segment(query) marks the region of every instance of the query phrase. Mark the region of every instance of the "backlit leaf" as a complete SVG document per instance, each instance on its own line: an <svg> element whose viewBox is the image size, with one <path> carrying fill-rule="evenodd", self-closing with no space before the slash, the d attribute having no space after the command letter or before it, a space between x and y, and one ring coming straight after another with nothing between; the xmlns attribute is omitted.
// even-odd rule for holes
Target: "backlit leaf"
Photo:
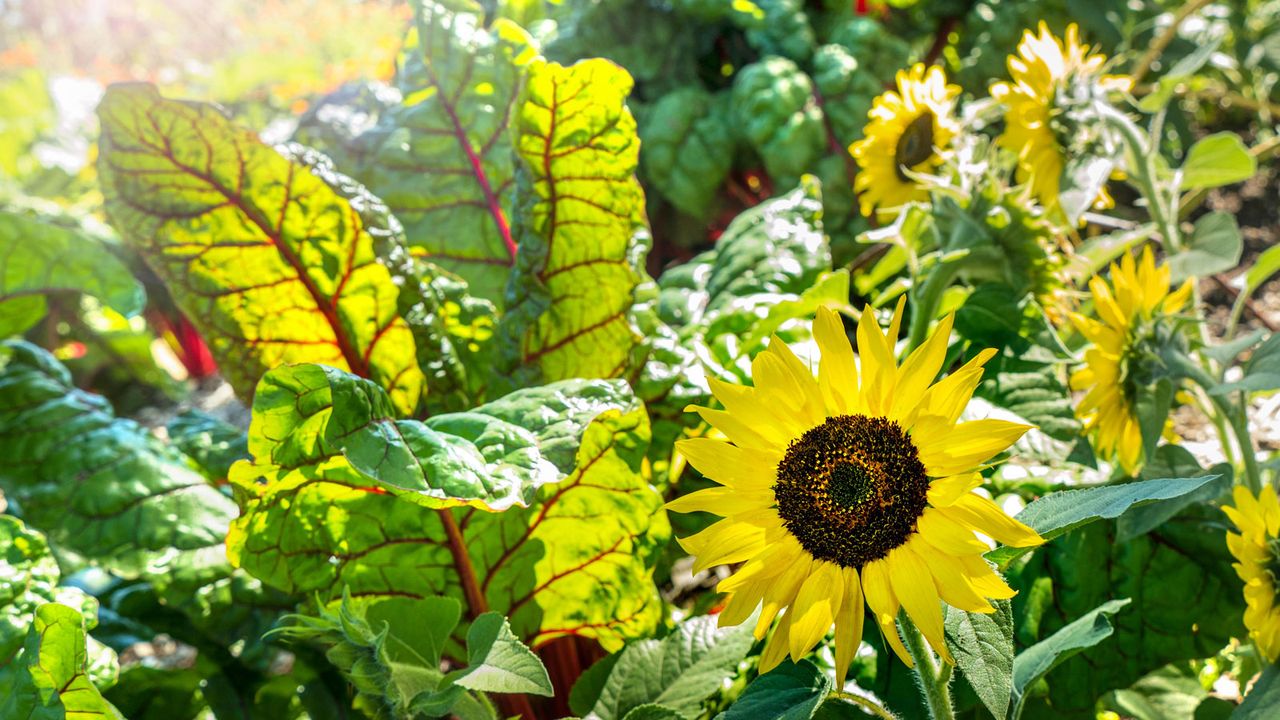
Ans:
<svg viewBox="0 0 1280 720"><path fill-rule="evenodd" d="M123 720L122 716L101 695L89 678L87 640L85 620L77 610L57 602L39 606L22 651L15 657L0 666L0 717L31 720Z"/></svg>
<svg viewBox="0 0 1280 720"><path fill-rule="evenodd" d="M635 177L639 148L635 121L624 103L633 83L626 71L606 60L586 60L569 67L539 61L532 66L516 122L521 202L517 237L520 249L510 287L512 304L498 327L507 346L505 362L517 387L570 378L606 378L619 376L632 365L632 351L641 339L631 314L639 286L648 281L642 268L648 244L643 192Z"/></svg>
<svg viewBox="0 0 1280 720"><path fill-rule="evenodd" d="M1181 188L1185 190L1214 187L1240 182L1252 176L1257 171L1257 162L1244 145L1239 135L1231 132L1220 132L1200 139L1189 150L1181 170Z"/></svg>
<svg viewBox="0 0 1280 720"><path fill-rule="evenodd" d="M242 397L247 397L265 370L287 362L322 362L373 379L388 389L398 411L407 415L417 407L424 379L416 364L412 334L397 313L397 291L386 268L376 261L373 240L355 208L317 175L262 144L252 132L233 125L213 106L163 99L151 85L117 85L109 89L99 109L102 131L99 165L109 217L120 233L141 252L203 334L220 366Z"/></svg>

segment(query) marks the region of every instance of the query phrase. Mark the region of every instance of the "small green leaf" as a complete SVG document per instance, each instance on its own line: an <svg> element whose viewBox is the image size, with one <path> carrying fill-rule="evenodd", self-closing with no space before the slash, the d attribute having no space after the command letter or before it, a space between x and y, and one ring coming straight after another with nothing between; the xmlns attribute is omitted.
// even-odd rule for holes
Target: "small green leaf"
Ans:
<svg viewBox="0 0 1280 720"><path fill-rule="evenodd" d="M1222 395L1239 390L1250 392L1266 391L1280 388L1280 333L1273 333L1254 350L1243 368L1243 376L1237 381L1217 385L1210 389L1211 394Z"/></svg>
<svg viewBox="0 0 1280 720"><path fill-rule="evenodd" d="M1126 598L1107 602L1064 627L1053 635L1019 653L1013 661L1012 692L1012 702L1008 716L1010 720L1017 720L1021 715L1027 689L1055 666L1078 652L1098 644L1110 636L1114 629L1110 621L1110 617L1129 604L1130 600Z"/></svg>
<svg viewBox="0 0 1280 720"><path fill-rule="evenodd" d="M1172 283L1179 283L1190 277L1205 277L1236 267L1240 260L1243 249L1243 240L1235 217L1222 211L1214 211L1199 218L1195 223L1193 233L1182 250L1168 259Z"/></svg>
<svg viewBox="0 0 1280 720"><path fill-rule="evenodd" d="M1153 457L1158 443L1168 420L1174 397L1174 384L1167 378L1161 378L1153 384L1143 389L1138 395L1135 410L1139 425L1143 449L1144 457Z"/></svg>
<svg viewBox="0 0 1280 720"><path fill-rule="evenodd" d="M1115 519L1131 508L1155 501L1172 499L1194 491L1216 479L1218 475L1207 475L1203 477L1147 480L1093 488L1057 492L1035 500L1017 515L1017 519L1034 529L1047 541L1077 528L1100 519ZM987 558L1004 568L1012 560L1027 552L1030 548L1000 547L988 553Z"/></svg>
<svg viewBox="0 0 1280 720"><path fill-rule="evenodd" d="M770 672L755 679L728 709L716 716L716 720L758 720L762 718L770 718L774 720L808 720L813 717L830 690L832 682L825 672L806 659L797 664L787 660Z"/></svg>
<svg viewBox="0 0 1280 720"><path fill-rule="evenodd" d="M1264 250L1255 260L1253 266L1249 268L1245 275L1246 279L1245 287L1241 291L1243 296L1249 296L1276 273L1280 271L1280 244Z"/></svg>
<svg viewBox="0 0 1280 720"><path fill-rule="evenodd" d="M1231 716L1231 720L1270 720L1274 716L1276 708L1280 706L1280 665L1273 664L1266 667L1244 700Z"/></svg>
<svg viewBox="0 0 1280 720"><path fill-rule="evenodd" d="M1181 186L1183 190L1218 187L1242 181L1252 176L1257 170L1256 161L1237 134L1229 132L1222 132L1207 136L1194 144L1188 152L1181 170L1182 177Z"/></svg>
<svg viewBox="0 0 1280 720"><path fill-rule="evenodd" d="M993 602L996 609L995 613L978 613L962 611L950 606L946 608L945 629L947 645L951 650L958 666L979 698L995 718L1006 716L1012 690L1011 680L1014 657L1012 608L1007 599Z"/></svg>
<svg viewBox="0 0 1280 720"><path fill-rule="evenodd" d="M419 599L388 597L370 603L365 612L366 619L375 632L385 628L389 630L389 648L392 658L407 661L397 649L397 645L421 659L427 667L435 668L439 665L446 646L461 617L461 605L456 599L444 597L430 597Z"/></svg>
<svg viewBox="0 0 1280 720"><path fill-rule="evenodd" d="M467 637L468 667L456 675L446 676L455 684L474 691L529 694L552 696L554 692L545 668L537 656L515 637L505 617L495 612L488 612L477 617L468 630Z"/></svg>
<svg viewBox="0 0 1280 720"><path fill-rule="evenodd" d="M644 640L628 646L612 669L591 712L602 720L623 720L635 708L650 704L661 705L690 720L700 714L702 701L717 690L725 679L734 676L739 663L753 645L752 622L729 628L719 628L717 617L701 616L684 622L673 633L662 640Z"/></svg>

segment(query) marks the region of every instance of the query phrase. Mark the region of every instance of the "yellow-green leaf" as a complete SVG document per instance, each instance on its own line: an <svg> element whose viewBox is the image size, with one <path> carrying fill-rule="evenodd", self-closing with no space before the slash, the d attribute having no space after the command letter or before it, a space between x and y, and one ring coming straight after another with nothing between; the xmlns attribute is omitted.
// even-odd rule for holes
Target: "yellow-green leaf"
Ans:
<svg viewBox="0 0 1280 720"><path fill-rule="evenodd" d="M640 337L631 313L639 288L648 281L642 266L648 243L643 191L635 177L639 148L635 121L624 103L633 83L627 72L609 61L595 59L565 67L556 63L533 63L516 123L521 201L518 230L519 256L511 287L513 302L499 327L508 344L508 363L517 386L569 378L611 378L626 372Z"/></svg>
<svg viewBox="0 0 1280 720"><path fill-rule="evenodd" d="M178 303L204 335L222 370L243 397L249 397L260 375L281 363L320 362L373 379L387 389L400 413L414 411L424 388L409 327L396 313L397 290L387 269L377 262L372 239L353 206L316 175L261 143L251 131L235 126L213 106L165 99L150 85L111 86L99 108L102 130L99 165L109 218L123 237L135 246L170 289Z"/></svg>

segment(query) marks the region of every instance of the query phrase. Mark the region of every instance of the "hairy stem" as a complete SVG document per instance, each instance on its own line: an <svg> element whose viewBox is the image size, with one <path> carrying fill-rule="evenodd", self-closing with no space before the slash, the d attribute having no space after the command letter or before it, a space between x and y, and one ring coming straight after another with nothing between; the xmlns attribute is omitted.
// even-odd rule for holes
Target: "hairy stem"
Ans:
<svg viewBox="0 0 1280 720"><path fill-rule="evenodd" d="M837 690L833 690L829 696L855 704L868 713L883 720L898 720L897 716L882 705L869 698Z"/></svg>
<svg viewBox="0 0 1280 720"><path fill-rule="evenodd" d="M954 713L949 687L951 668L937 659L926 643L922 635L905 612L900 612L898 619L905 645L914 662L916 675L932 720L954 720Z"/></svg>

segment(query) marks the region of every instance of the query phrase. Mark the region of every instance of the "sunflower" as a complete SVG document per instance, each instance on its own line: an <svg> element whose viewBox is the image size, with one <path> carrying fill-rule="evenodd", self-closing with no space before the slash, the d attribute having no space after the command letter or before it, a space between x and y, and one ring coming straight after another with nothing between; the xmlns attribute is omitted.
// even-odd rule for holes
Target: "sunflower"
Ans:
<svg viewBox="0 0 1280 720"><path fill-rule="evenodd" d="M1030 182L1031 192L1046 208L1057 206L1061 179L1068 155L1095 139L1089 128L1073 119L1074 109L1110 92L1129 90L1129 78L1099 74L1106 56L1090 52L1080 41L1077 25L1068 25L1063 42L1050 32L1046 23L1040 22L1038 35L1025 30L1016 55L1009 57L1008 66L1013 82L999 82L991 85L991 96L1006 106L1006 129L997 142L1018 155L1017 177L1019 182ZM1100 209L1110 207L1114 203L1104 187L1093 205Z"/></svg>
<svg viewBox="0 0 1280 720"><path fill-rule="evenodd" d="M1132 255L1126 254L1120 263L1111 265L1110 284L1098 277L1091 278L1089 285L1098 321L1075 312L1069 315L1073 324L1093 346L1085 352L1085 366L1072 373L1070 383L1072 390L1088 390L1075 409L1087 432L1095 434L1095 449L1105 457L1116 458L1127 473L1134 474L1141 464L1142 438L1136 410L1142 372L1143 345L1154 336L1155 325L1162 317L1179 311L1190 297L1193 282L1189 280L1176 291L1170 292L1170 268L1166 265L1157 267L1149 246L1144 250L1140 264L1135 262Z"/></svg>
<svg viewBox="0 0 1280 720"><path fill-rule="evenodd" d="M928 191L905 173L904 169L928 174L943 162L938 151L947 149L959 128L952 114L960 87L948 84L941 68L917 64L909 70L898 71L896 78L897 91L890 90L877 97L868 116L870 121L864 129L864 137L848 148L860 167L853 186L859 196L862 213L869 216L875 208L895 208L912 201L928 198Z"/></svg>
<svg viewBox="0 0 1280 720"><path fill-rule="evenodd" d="M1240 562L1233 564L1239 576L1244 582L1244 596L1247 606L1244 616L1244 622L1260 653L1270 662L1275 662L1280 655L1280 506L1275 487L1265 486L1257 497L1244 487L1238 486L1234 490L1234 506L1224 506L1223 510L1236 526L1238 533L1227 533L1227 544L1231 553Z"/></svg>
<svg viewBox="0 0 1280 720"><path fill-rule="evenodd" d="M908 664L912 663L893 622L902 607L944 661L953 662L944 642L941 600L966 611L993 612L988 598L1006 599L1015 594L981 557L989 548L976 532L1017 547L1042 543L1036 532L1005 514L995 503L973 492L981 482L981 464L1010 446L1029 427L993 418L957 423L994 351L987 349L947 378L933 384L946 354L953 318L945 318L927 341L898 366L893 351L904 309L901 302L885 335L869 308L864 310L857 328L858 362L836 313L820 308L812 329L821 354L816 374L776 337L751 363L755 388L710 379L711 389L725 409L690 407L728 439L699 438L682 441L678 449L696 469L720 485L679 498L667 506L677 512L707 511L724 518L680 543L695 559L695 572L712 565L745 563L717 588L729 596L719 619L721 626L741 624L762 604L755 636L762 638L779 612L783 614L761 657L761 672L767 672L788 655L799 661L834 627L838 676L841 682L861 640L865 601L895 652Z"/></svg>

